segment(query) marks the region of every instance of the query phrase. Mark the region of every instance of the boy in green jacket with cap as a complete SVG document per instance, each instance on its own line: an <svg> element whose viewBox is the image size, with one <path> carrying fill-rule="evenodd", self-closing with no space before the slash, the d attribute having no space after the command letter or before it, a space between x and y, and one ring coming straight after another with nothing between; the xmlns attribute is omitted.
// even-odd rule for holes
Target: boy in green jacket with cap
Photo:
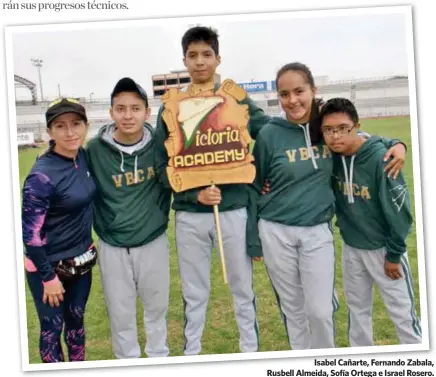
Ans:
<svg viewBox="0 0 436 377"><path fill-rule="evenodd" d="M149 357L168 356L166 315L168 310L169 294L169 245L166 233L169 217L171 191L163 187L157 180L154 170L154 152L155 140L153 127L146 122L150 114L146 92L131 78L123 78L116 85L111 95L111 106L110 113L114 122L101 128L97 136L88 142L87 147L90 167L97 184L98 194L95 202L94 219L94 228L99 238L99 253L100 267L103 290L108 310L114 354L119 358L141 358L141 351L137 340L136 301L138 294L144 307L144 322L147 339L145 351Z"/></svg>
<svg viewBox="0 0 436 377"><path fill-rule="evenodd" d="M401 344L421 343L421 332L420 321L415 311L412 281L406 248L406 239L413 221L407 185L401 172L396 178L389 178L384 171L383 157L387 151L380 137L374 136L367 139L357 133L360 127L358 114L352 102L344 98L335 98L328 101L323 107L320 115L324 140L333 153L333 181L336 200L336 212L338 224L343 241L342 262L344 291L349 312L349 340L351 346L374 346L372 326L373 284L377 283L388 312L395 326Z"/></svg>

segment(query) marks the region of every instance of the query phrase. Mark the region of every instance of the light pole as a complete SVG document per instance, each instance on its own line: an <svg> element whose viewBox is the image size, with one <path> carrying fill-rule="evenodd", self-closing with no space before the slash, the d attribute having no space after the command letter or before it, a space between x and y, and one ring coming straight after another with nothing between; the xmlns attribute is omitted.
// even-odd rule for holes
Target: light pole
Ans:
<svg viewBox="0 0 436 377"><path fill-rule="evenodd" d="M32 57L31 61L34 66L37 67L38 71L39 80L41 97L41 101L44 101L43 91L42 87L41 72L42 62L44 61L38 58L34 59Z"/></svg>

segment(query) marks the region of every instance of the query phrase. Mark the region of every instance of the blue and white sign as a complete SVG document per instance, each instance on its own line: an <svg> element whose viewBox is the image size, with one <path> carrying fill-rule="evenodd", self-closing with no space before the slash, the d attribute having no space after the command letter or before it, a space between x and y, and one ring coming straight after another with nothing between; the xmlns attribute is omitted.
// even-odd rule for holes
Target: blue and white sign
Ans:
<svg viewBox="0 0 436 377"><path fill-rule="evenodd" d="M257 92L262 92L267 91L267 82L265 81L261 82L256 82L242 83L238 83L238 85L242 87L245 91L250 93Z"/></svg>
<svg viewBox="0 0 436 377"><path fill-rule="evenodd" d="M270 82L271 84L271 89L272 91L276 91L277 90L276 87L276 81L274 80Z"/></svg>

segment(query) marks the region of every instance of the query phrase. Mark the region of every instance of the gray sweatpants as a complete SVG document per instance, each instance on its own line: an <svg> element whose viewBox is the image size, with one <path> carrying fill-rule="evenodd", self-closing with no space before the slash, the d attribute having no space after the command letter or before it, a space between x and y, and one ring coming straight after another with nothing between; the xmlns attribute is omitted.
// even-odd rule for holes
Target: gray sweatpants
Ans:
<svg viewBox="0 0 436 377"><path fill-rule="evenodd" d="M165 233L148 244L134 248L122 248L112 246L99 239L99 260L103 290L109 317L113 350L116 358L137 358L142 357L137 335L136 306L138 294L143 306L144 326L147 339L145 351L148 357L160 357L169 355L169 350L167 344L167 315L169 299L169 243Z"/></svg>
<svg viewBox="0 0 436 377"><path fill-rule="evenodd" d="M210 290L210 275L211 253L214 245L218 251L218 243L213 213L193 213L181 211L176 211L176 240L180 273L185 309L185 318L184 335L185 339L184 350L184 355L195 355L201 352L201 339L205 324L206 312ZM236 319L240 334L240 351L245 352L255 352L258 348L258 325L256 317L255 299L252 276L252 262L246 251L246 229L247 213L245 208L220 213L220 218L223 246L226 265L228 282L233 296Z"/></svg>
<svg viewBox="0 0 436 377"><path fill-rule="evenodd" d="M335 253L332 232L328 223L308 227L290 226L259 219L259 232L264 256L264 260L282 315L289 340L290 348L295 349L324 348L335 348L335 340L334 313L339 306L334 287L335 271Z"/></svg>
<svg viewBox="0 0 436 377"><path fill-rule="evenodd" d="M412 279L407 255L401 256L402 278L394 281L385 274L384 267L386 249L367 250L357 249L343 243L342 259L344 292L348 308L349 341L351 346L373 346L372 312L373 308L373 288L374 282L378 286L386 308L395 326L401 344L412 344L421 343L421 332L420 321L415 312Z"/></svg>

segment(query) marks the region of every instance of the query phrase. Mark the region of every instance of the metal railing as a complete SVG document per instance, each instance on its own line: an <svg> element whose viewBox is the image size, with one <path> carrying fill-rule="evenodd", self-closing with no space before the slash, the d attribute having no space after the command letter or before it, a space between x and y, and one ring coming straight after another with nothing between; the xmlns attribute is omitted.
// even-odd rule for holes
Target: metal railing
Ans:
<svg viewBox="0 0 436 377"><path fill-rule="evenodd" d="M395 116L400 116L409 115L410 110L409 105L409 97L387 97L368 99L358 99L354 101L356 107L361 118ZM27 122L18 124L17 129L18 133L27 132L33 132L36 141L40 140L44 141L48 139L45 122L38 122ZM94 136L102 126L111 122L111 118L107 117L95 118L89 118L90 127L88 137ZM272 116L276 116L280 114L280 106L268 106L266 101L255 101L257 105L263 109L265 113ZM151 115L148 122L154 127L156 127L157 113Z"/></svg>
<svg viewBox="0 0 436 377"><path fill-rule="evenodd" d="M407 77L391 77L379 79L372 78L331 82L318 87L318 95L326 100L334 96L345 96L354 102L361 118L409 115L409 100L408 93L409 83ZM36 140L46 140L47 138L44 116L49 101L42 102L32 105L28 102L17 102L17 115L19 119L17 126L17 132L33 132ZM111 122L109 115L110 102L108 98L103 99L93 98L80 98L88 113L90 125L89 136L93 136L105 124ZM269 96L255 101L267 114L274 115L280 114L280 109L274 93L269 92ZM148 104L152 109L152 115L149 120L149 124L156 125L157 110L161 104L160 98L151 97Z"/></svg>

